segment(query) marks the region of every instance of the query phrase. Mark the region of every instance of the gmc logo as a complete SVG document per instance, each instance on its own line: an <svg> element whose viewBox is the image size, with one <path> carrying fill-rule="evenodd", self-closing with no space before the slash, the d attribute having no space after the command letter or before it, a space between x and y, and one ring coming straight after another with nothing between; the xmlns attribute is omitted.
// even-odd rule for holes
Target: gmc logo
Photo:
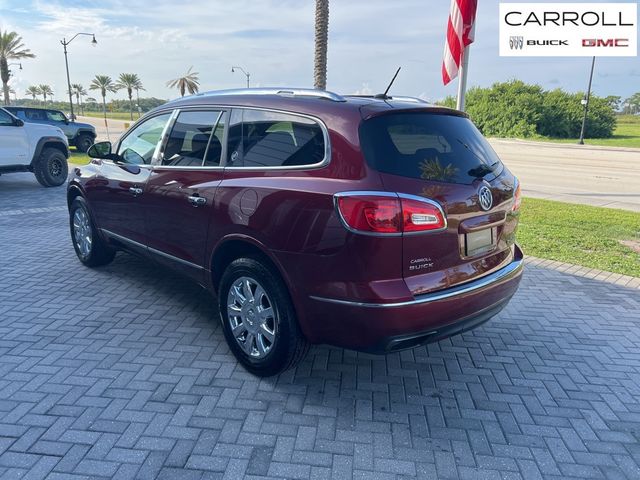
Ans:
<svg viewBox="0 0 640 480"><path fill-rule="evenodd" d="M582 47L629 47L629 39L582 39Z"/></svg>

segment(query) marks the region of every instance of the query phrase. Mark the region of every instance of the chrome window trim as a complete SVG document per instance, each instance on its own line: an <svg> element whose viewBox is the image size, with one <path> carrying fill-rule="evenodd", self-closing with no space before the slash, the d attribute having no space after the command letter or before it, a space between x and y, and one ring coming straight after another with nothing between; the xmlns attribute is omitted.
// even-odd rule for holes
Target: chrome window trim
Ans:
<svg viewBox="0 0 640 480"><path fill-rule="evenodd" d="M173 110L173 115L167 125L171 127L162 133L163 135L160 149L154 153L154 158L151 164L153 171L176 170L193 171L191 170L202 171L213 170L213 171L225 169L223 165L224 157L221 157L221 164L217 166L180 166L162 165L161 163L164 157L164 150L170 134L180 113L191 111L219 111L220 114L215 125L217 127L218 124L225 112L231 112L227 107L207 106L194 106L195 108L185 107L187 108L177 108ZM226 141L228 128L225 128L221 156L226 152Z"/></svg>
<svg viewBox="0 0 640 480"><path fill-rule="evenodd" d="M372 308L395 308L426 304L470 293L516 276L523 270L524 262L523 258L511 262L510 264L499 270L476 280L460 285L446 289L414 297L414 300L388 303L373 303L352 301L316 296L310 296L309 298L320 301L330 303L355 307Z"/></svg>
<svg viewBox="0 0 640 480"><path fill-rule="evenodd" d="M148 246L142 243L135 241L123 236L102 228L101 230L106 236L111 237L117 240L134 246L139 248L148 250L150 252L190 267L200 270L204 270L204 267L174 256L162 251Z"/></svg>
<svg viewBox="0 0 640 480"><path fill-rule="evenodd" d="M199 105L190 105L181 107L177 107L172 111L176 112L198 110L220 109L229 113L229 122L232 110L239 110L239 109L263 111L277 113L305 118L314 122L320 126L323 136L325 147L325 153L322 160L314 164L296 166L248 167L226 167L227 159L228 134L229 124L225 129L221 163L220 166L201 166L179 167L163 166L153 162L151 164L152 167L160 169L203 170L220 170L256 172L271 171L288 171L311 170L323 168L329 165L331 161L331 144L328 129L322 120L317 117L307 114L271 108L233 105L221 105L208 103ZM162 143L166 143L166 137Z"/></svg>
<svg viewBox="0 0 640 480"><path fill-rule="evenodd" d="M391 237L397 237L421 235L438 233L447 230L448 226L447 218L441 205L437 202L427 198L409 194L381 191L345 191L333 194L334 208L343 226L350 232L359 235L371 236L384 238ZM339 198L350 196L378 196L403 199L404 198L414 200L429 204L437 208L440 212L444 220L444 227L438 229L415 232L383 233L369 232L356 230L349 226L339 208L338 201Z"/></svg>

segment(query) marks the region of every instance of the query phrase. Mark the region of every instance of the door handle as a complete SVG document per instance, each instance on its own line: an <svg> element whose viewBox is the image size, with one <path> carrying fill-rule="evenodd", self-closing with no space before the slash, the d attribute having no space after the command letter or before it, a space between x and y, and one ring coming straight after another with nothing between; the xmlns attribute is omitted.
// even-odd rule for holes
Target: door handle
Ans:
<svg viewBox="0 0 640 480"><path fill-rule="evenodd" d="M141 195L143 193L143 189L139 187L130 187L129 190L129 192L133 194L135 196Z"/></svg>
<svg viewBox="0 0 640 480"><path fill-rule="evenodd" d="M202 197L195 195L191 196L188 196L188 201L195 207L201 206L206 204L207 200L205 197Z"/></svg>

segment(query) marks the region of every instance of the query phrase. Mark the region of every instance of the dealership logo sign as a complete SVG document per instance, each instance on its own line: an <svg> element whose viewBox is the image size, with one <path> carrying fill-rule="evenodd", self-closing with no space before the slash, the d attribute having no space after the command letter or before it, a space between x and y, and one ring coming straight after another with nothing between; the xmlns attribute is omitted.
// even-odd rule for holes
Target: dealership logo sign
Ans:
<svg viewBox="0 0 640 480"><path fill-rule="evenodd" d="M638 34L637 3L500 3L500 56L637 56L637 42Z"/></svg>

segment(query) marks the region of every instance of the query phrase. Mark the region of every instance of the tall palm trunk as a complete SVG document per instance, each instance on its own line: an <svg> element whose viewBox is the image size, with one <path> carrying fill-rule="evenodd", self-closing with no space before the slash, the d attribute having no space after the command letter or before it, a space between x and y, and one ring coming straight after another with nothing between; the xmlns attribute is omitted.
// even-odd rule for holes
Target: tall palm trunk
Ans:
<svg viewBox="0 0 640 480"><path fill-rule="evenodd" d="M4 102L4 105L10 105L10 95L8 83L10 78L8 63L5 58L0 58L0 77L2 81Z"/></svg>
<svg viewBox="0 0 640 480"><path fill-rule="evenodd" d="M133 110L132 95L133 93L131 88L127 88L128 98L129 98L130 110L130 120L133 121Z"/></svg>
<svg viewBox="0 0 640 480"><path fill-rule="evenodd" d="M103 105L103 112L105 124L105 126L107 125L106 106L106 91L103 91L102 93Z"/></svg>
<svg viewBox="0 0 640 480"><path fill-rule="evenodd" d="M316 89L326 90L327 68L328 35L329 13L329 0L316 0L315 23L315 45L314 68L314 85Z"/></svg>

